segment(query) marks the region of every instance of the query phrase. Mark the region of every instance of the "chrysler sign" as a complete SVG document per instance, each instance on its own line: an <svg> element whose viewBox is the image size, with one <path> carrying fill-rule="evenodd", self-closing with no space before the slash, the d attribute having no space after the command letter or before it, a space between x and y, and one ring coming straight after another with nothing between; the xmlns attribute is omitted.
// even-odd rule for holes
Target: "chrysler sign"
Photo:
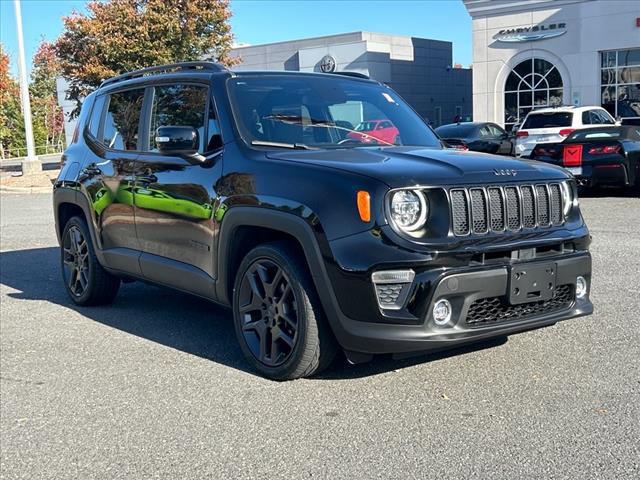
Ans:
<svg viewBox="0 0 640 480"><path fill-rule="evenodd" d="M503 29L492 37L497 41L510 43L534 41L561 36L567 32L566 25L565 23L552 23L548 24L534 25L533 26Z"/></svg>

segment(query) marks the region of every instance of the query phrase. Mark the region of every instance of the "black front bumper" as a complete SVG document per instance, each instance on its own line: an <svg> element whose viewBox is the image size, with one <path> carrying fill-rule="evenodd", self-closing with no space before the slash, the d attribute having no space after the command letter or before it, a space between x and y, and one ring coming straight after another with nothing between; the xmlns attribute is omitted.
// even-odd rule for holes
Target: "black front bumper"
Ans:
<svg viewBox="0 0 640 480"><path fill-rule="evenodd" d="M445 349L488 338L506 335L553 324L559 321L591 314L594 309L589 299L589 292L581 299L575 299L576 277L581 276L591 285L591 258L588 253L583 252L550 260L536 260L529 263L552 263L556 269L556 286L563 291L562 301L534 302L514 306L510 305L508 295L509 265L456 268L448 270L437 279L428 293L423 316L414 324L386 322L370 322L351 319L338 309L332 321L334 332L341 346L347 351L371 354L394 353L414 353ZM440 299L448 299L453 307L452 320L445 326L436 325L432 317L433 305ZM470 323L472 313L474 317Z"/></svg>

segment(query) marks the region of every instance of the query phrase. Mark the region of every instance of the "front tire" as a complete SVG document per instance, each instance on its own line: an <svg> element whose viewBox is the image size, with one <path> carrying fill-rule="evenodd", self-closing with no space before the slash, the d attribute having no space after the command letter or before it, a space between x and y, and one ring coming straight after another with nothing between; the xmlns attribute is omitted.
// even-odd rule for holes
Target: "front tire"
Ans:
<svg viewBox="0 0 640 480"><path fill-rule="evenodd" d="M277 380L289 380L309 376L318 373L330 364L336 353L336 344L325 318L303 257L298 255L294 246L285 242L276 242L256 247L247 254L239 268L233 292L233 307L235 330L242 352L252 366L265 377Z"/></svg>
<svg viewBox="0 0 640 480"><path fill-rule="evenodd" d="M75 215L65 225L62 237L61 252L61 258L62 276L66 290L73 302L80 306L102 305L111 303L117 294L120 284L120 279L108 273L98 261L85 220Z"/></svg>

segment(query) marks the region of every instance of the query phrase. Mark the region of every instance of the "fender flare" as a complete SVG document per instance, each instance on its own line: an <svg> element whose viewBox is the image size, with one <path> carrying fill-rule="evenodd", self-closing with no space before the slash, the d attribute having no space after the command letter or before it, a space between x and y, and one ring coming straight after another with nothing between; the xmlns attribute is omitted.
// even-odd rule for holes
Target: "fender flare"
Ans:
<svg viewBox="0 0 640 480"><path fill-rule="evenodd" d="M243 227L262 227L288 234L298 240L302 248L313 277L316 277L318 272L324 269L321 253L313 232L309 224L302 218L293 214L269 208L252 206L238 206L228 210L225 214L221 226L218 241L217 286L217 296L222 301L227 301L231 304L231 289L227 288L228 283L229 255L233 245L233 239L238 228Z"/></svg>
<svg viewBox="0 0 640 480"><path fill-rule="evenodd" d="M78 207L83 211L88 230L89 230L96 255L101 265L105 264L102 252L102 243L98 241L95 229L95 224L91 212L87 198L80 192L77 189L63 186L55 187L53 195L53 200L54 216L56 229L56 233L59 243L61 243L59 219L59 208L61 204L68 203Z"/></svg>
<svg viewBox="0 0 640 480"><path fill-rule="evenodd" d="M216 286L216 293L219 300L224 303L232 306L232 291L227 287L228 283L227 273L229 267L228 260L235 232L239 227L248 226L262 227L282 232L294 237L300 243L322 306L332 329L339 341L345 332L340 319L343 317L338 306L337 299L333 291L321 250L316 237L310 224L302 218L291 213L263 207L240 206L229 209L226 213L221 224L218 246L218 271Z"/></svg>

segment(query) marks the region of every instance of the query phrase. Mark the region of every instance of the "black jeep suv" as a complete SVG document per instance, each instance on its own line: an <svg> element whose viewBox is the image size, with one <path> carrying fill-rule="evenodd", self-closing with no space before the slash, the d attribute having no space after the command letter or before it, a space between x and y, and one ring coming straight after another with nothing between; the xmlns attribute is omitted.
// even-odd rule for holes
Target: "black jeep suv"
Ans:
<svg viewBox="0 0 640 480"><path fill-rule="evenodd" d="M81 306L112 302L122 280L140 279L161 284L232 307L237 338L248 361L263 375L279 380L313 375L329 364L339 349L354 363L368 360L375 354L409 355L549 325L593 312L589 296L591 274L590 237L579 210L574 179L564 170L550 164L444 149L436 135L392 89L360 75L275 72L231 72L214 63L192 62L151 68L109 79L85 99L73 141L64 155L64 165L54 186L54 206L64 283L72 300ZM380 133L365 127L374 123L387 129Z"/></svg>

